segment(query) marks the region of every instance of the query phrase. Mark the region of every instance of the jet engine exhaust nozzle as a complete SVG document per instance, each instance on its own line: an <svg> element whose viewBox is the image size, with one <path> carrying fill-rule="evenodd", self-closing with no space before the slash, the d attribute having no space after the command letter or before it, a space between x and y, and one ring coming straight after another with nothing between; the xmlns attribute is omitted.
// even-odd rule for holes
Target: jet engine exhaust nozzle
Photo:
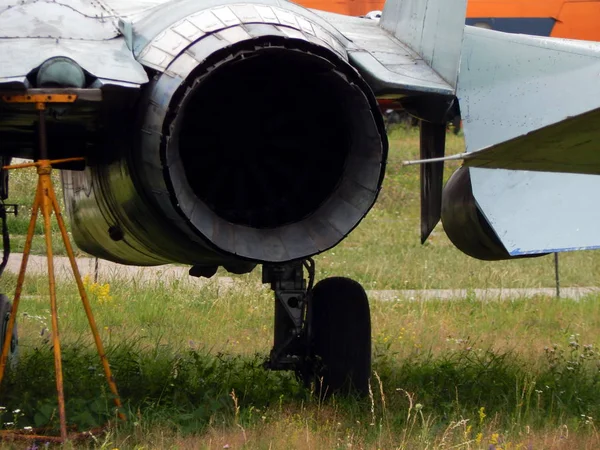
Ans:
<svg viewBox="0 0 600 450"><path fill-rule="evenodd" d="M380 189L385 160L385 143L371 100L349 68L308 49L278 46L271 40L227 55L227 59L190 74L182 88L171 97L169 108L178 112L163 121L164 144L161 149L162 167L173 205L188 221L191 227L223 251L255 260L270 262L304 258L334 246L356 226L373 204Z"/></svg>
<svg viewBox="0 0 600 450"><path fill-rule="evenodd" d="M267 34L216 49L224 40L200 39L173 60L163 73L158 73L144 90L139 106L141 124L132 140L133 144L112 168L98 168L99 183L105 188L102 208L110 210L111 220L105 212L106 229L116 222L123 231L124 240L117 242L94 236L97 230L75 234L81 247L106 258L132 264L170 262L197 264L221 264L239 258L256 263L276 263L306 258L335 246L354 229L374 204L382 183L387 155L387 139L376 99L366 83L339 52L313 42ZM276 29L262 23L260 30ZM127 195L123 192L137 192L140 196ZM251 24L243 29L252 33Z"/></svg>

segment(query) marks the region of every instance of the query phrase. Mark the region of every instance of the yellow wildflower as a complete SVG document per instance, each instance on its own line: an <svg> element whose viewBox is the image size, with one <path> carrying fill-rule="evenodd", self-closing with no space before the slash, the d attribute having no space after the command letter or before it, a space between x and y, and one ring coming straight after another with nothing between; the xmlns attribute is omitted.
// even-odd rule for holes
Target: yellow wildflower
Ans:
<svg viewBox="0 0 600 450"><path fill-rule="evenodd" d="M472 430L472 426L470 425L468 425L465 431L465 433L464 434L467 439L470 434Z"/></svg>
<svg viewBox="0 0 600 450"><path fill-rule="evenodd" d="M103 284L92 282L88 274L82 280L85 287L91 296L95 296L100 304L106 303L110 303L114 298L110 295L110 284L107 283Z"/></svg>
<svg viewBox="0 0 600 450"><path fill-rule="evenodd" d="M481 407L479 410L479 420L480 424L483 423L484 420L486 416L485 411L485 407Z"/></svg>
<svg viewBox="0 0 600 450"><path fill-rule="evenodd" d="M483 438L483 434L481 432L477 434L475 440L477 444L480 444Z"/></svg>
<svg viewBox="0 0 600 450"><path fill-rule="evenodd" d="M497 433L493 433L490 438L489 440L489 444L498 444L499 436L499 434Z"/></svg>

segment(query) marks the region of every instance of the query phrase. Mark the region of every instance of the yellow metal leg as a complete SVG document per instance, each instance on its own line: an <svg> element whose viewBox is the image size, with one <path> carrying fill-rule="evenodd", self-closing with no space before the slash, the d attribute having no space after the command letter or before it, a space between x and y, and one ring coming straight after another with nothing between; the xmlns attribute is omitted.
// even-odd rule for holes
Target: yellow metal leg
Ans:
<svg viewBox="0 0 600 450"><path fill-rule="evenodd" d="M114 402L117 408L121 409L121 403L116 384L112 375L111 371L92 311L75 258L73 250L67 232L64 222L52 185L50 185L50 196L52 200L53 207L58 224L74 275L85 311L105 373L109 387L114 397ZM120 419L125 420L124 414L120 410L118 413Z"/></svg>
<svg viewBox="0 0 600 450"><path fill-rule="evenodd" d="M54 269L51 227L52 201L50 197L52 188L50 176L51 168L48 160L40 160L38 170L41 192L41 207L44 224L44 229L47 257L49 289L51 308L52 332L56 382L58 397L58 405L60 425L61 440L66 441L67 435L62 365L57 305L56 300L56 290Z"/></svg>

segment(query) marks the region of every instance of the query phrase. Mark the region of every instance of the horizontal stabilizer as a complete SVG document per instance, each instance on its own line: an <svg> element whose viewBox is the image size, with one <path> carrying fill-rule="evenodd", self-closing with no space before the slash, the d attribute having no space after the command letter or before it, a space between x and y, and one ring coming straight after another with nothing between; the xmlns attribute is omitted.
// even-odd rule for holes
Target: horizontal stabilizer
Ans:
<svg viewBox="0 0 600 450"><path fill-rule="evenodd" d="M551 172L558 172L600 175L600 108L543 128L483 150L465 154L465 165L472 167L494 168Z"/></svg>

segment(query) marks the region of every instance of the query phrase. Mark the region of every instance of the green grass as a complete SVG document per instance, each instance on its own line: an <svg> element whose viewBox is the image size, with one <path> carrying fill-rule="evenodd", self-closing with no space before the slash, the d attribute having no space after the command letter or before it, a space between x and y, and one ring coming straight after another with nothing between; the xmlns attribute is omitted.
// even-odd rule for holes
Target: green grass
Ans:
<svg viewBox="0 0 600 450"><path fill-rule="evenodd" d="M176 447L181 440L192 443L189 448L208 446L210 439L242 439L245 429L248 448L296 448L306 438L329 443L322 447L313 442L312 448L347 448L347 444L368 448L441 448L441 437L456 445L474 440L482 432L483 445L471 442L471 448L484 448L495 433L514 444L538 440L567 426L574 438L596 442L594 419L600 417L599 386L600 305L597 296L575 301L538 297L530 300L480 302L470 298L454 301L372 303L374 351L373 397L364 400L337 398L325 402L301 387L290 373L272 373L261 368L271 344L272 299L268 290L239 285L224 291L213 281L201 289L190 281L137 285L132 282L100 280L110 285L110 293L92 287L92 302L130 421L112 428L107 440L122 449L139 445L154 448L158 430L164 439L164 447ZM21 362L4 382L0 402L9 412L1 420L14 423L12 411L20 409L16 427L57 425L52 360L48 331L47 283L36 276L30 281L20 314ZM115 416L74 285L64 282L58 289L63 346L68 419L85 429ZM299 434L295 437L276 434L289 426ZM2 289L8 289L15 280L4 278ZM523 436L529 426L531 436ZM486 417L480 420L481 407Z"/></svg>
<svg viewBox="0 0 600 450"><path fill-rule="evenodd" d="M93 448L276 448L529 449L592 449L600 446L596 423L600 416L600 303L596 295L577 301L540 297L510 301L479 301L472 296L454 301L372 302L374 369L371 385L373 394L368 399L334 398L323 403L313 391L303 389L291 374L267 372L262 366L272 343L272 294L254 272L228 288L214 279L202 284L190 279L147 283L118 276L88 285L96 318L124 401L127 423L114 422L106 433L81 445ZM317 258L318 278L340 274L359 279L368 288L465 288L554 286L553 258L488 263L472 260L453 248L439 227L428 245L419 246L419 212L418 169L400 167L401 160L416 157L418 136L414 131L395 130L391 136L392 150L384 189L376 207L351 236L336 248ZM0 420L5 428L47 425L57 428L55 389L49 333L48 285L45 277L28 276L19 313L20 363L7 374L0 391L0 405L7 408ZM116 417L74 284L62 281L58 287L68 421L87 429ZM599 260L596 251L561 255L562 286L594 286ZM31 176L25 174L12 186L11 201L26 204L32 197ZM0 292L13 292L16 276L7 273L0 281ZM23 234L28 218L26 214L10 222L14 232ZM449 136L451 152L462 152L462 139Z"/></svg>

